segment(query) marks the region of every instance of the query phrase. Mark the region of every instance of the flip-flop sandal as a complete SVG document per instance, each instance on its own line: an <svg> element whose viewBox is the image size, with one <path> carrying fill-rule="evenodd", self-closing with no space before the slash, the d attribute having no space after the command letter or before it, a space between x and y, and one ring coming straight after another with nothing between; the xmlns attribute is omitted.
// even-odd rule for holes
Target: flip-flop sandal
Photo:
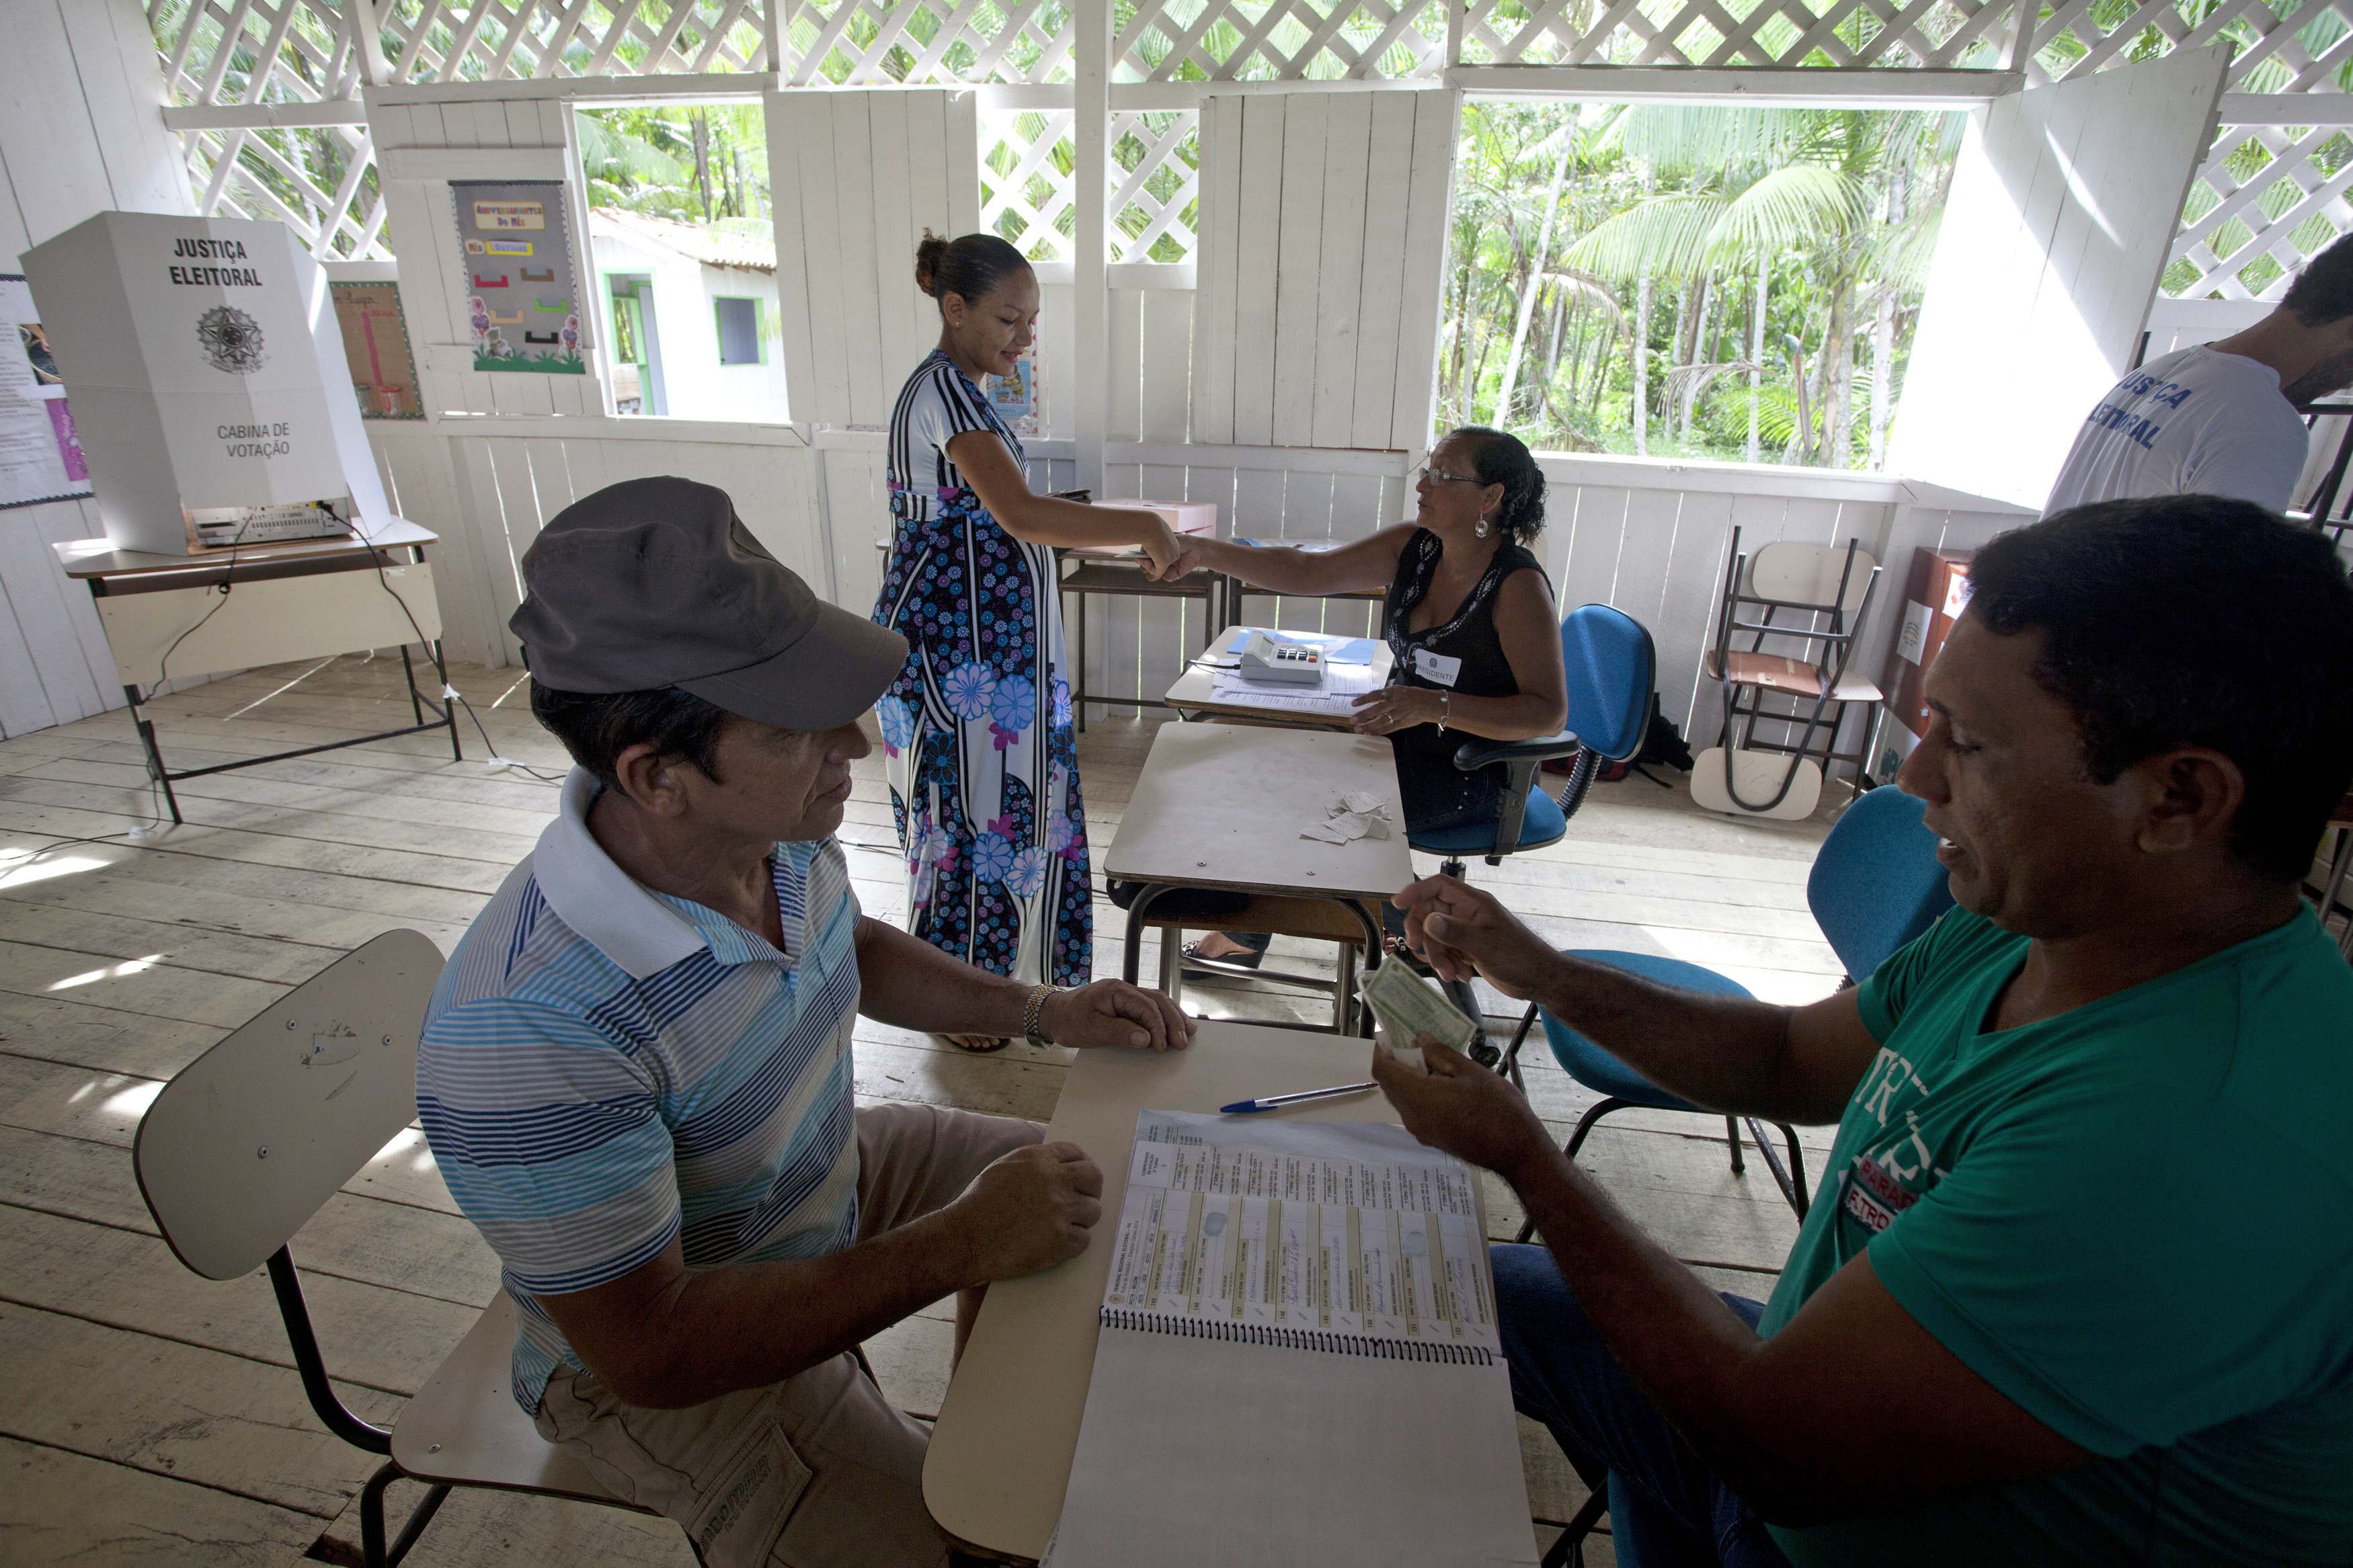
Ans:
<svg viewBox="0 0 2353 1568"><path fill-rule="evenodd" d="M970 1055L991 1054L1007 1048L1011 1042L1009 1037L951 1035L942 1036L956 1049Z"/></svg>
<svg viewBox="0 0 2353 1568"><path fill-rule="evenodd" d="M1235 970L1257 970L1265 956L1264 950L1245 949L1236 953L1212 956L1202 953L1200 942L1187 942L1180 950L1180 956L1187 973L1205 978L1231 977Z"/></svg>

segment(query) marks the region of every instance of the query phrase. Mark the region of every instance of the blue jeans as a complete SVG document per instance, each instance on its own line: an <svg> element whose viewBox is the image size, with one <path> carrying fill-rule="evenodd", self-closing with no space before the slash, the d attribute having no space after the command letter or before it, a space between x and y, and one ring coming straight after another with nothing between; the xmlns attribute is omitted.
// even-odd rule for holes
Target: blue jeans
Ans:
<svg viewBox="0 0 2353 1568"><path fill-rule="evenodd" d="M1652 1568L1723 1564L1725 1568L1788 1568L1788 1562L1746 1502L1712 1474L1628 1377L1569 1290L1547 1248L1498 1244L1491 1248L1502 1343L1509 1365L1515 1408L1549 1428L1573 1466L1591 1484L1606 1470L1610 1478L1610 1525L1620 1562ZM1753 1326L1764 1310L1760 1303L1725 1294L1722 1300Z"/></svg>

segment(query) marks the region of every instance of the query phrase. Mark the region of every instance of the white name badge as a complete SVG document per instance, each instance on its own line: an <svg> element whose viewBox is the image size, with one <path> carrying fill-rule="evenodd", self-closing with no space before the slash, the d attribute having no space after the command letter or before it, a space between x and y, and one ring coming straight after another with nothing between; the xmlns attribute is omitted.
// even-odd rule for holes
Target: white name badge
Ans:
<svg viewBox="0 0 2353 1568"><path fill-rule="evenodd" d="M1461 663L1461 658L1439 655L1426 648L1416 648L1413 654L1413 666L1415 673L1441 686L1451 688L1457 681Z"/></svg>

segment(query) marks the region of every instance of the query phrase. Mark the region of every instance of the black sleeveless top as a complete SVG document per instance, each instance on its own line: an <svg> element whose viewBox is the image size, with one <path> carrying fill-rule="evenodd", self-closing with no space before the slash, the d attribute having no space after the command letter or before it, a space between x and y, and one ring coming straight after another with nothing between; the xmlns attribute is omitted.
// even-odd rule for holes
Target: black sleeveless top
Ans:
<svg viewBox="0 0 2353 1568"><path fill-rule="evenodd" d="M1478 697L1517 696L1519 689L1495 626L1494 607L1504 580L1520 570L1544 570L1532 552L1506 539L1451 619L1414 633L1406 630L1414 610L1427 595L1443 550L1440 539L1428 530L1417 529L1403 549L1384 605L1383 634L1395 660L1390 682ZM1451 758L1461 744L1480 738L1451 728L1441 734L1435 724L1423 724L1391 734L1409 833L1427 831L1494 815L1507 770L1500 763L1467 774L1455 768ZM1414 664L1417 650L1461 661L1451 685L1424 675Z"/></svg>

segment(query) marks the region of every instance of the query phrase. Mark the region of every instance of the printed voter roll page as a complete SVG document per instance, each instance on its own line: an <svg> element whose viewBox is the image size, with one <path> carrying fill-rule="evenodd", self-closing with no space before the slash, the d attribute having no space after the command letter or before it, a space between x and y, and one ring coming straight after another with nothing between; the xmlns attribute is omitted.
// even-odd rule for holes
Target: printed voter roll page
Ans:
<svg viewBox="0 0 2353 1568"><path fill-rule="evenodd" d="M1170 1568L1204 1563L1350 1568L1373 1561L1477 1566L1536 1562L1472 1172L1390 1125L1357 1123L1268 1123L1149 1110L1140 1117L1101 1311L1103 1323L1073 1468L1049 1563L1056 1568Z"/></svg>

